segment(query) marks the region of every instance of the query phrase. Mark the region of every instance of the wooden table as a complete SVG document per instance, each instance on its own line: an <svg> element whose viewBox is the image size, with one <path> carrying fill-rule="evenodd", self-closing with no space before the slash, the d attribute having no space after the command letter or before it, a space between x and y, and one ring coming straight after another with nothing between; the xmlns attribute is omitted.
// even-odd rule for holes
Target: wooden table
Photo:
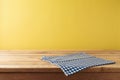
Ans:
<svg viewBox="0 0 120 80"><path fill-rule="evenodd" d="M117 63L115 64L107 65L95 67L89 68L85 70L79 72L73 75L66 77L62 71L56 66L49 63L41 60L41 56L45 56L43 55L50 56L63 55L68 54L80 52L81 51L43 51L35 50L29 51L31 50L23 51L17 51L1 50L0 53L0 80L120 80L120 51L107 51L103 50L99 51L83 51L86 52L89 54L93 55L97 57L106 59L115 61Z"/></svg>

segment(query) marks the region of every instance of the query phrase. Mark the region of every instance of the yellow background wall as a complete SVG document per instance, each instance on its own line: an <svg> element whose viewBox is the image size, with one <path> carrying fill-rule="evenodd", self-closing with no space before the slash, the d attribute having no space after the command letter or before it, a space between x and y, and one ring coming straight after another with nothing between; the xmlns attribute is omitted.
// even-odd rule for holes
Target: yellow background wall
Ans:
<svg viewBox="0 0 120 80"><path fill-rule="evenodd" d="M119 49L120 51L120 6L119 4L117 12L115 16L116 17L118 18L115 20L116 22L115 26L117 30L116 30L115 34L116 32L116 38L114 39L114 43L116 43L116 49ZM119 2L120 4L120 1Z"/></svg>
<svg viewBox="0 0 120 80"><path fill-rule="evenodd" d="M0 49L45 49L49 50L54 49L52 50L69 49L78 49L76 50L83 49L120 49L120 19L120 1L118 0L0 0Z"/></svg>

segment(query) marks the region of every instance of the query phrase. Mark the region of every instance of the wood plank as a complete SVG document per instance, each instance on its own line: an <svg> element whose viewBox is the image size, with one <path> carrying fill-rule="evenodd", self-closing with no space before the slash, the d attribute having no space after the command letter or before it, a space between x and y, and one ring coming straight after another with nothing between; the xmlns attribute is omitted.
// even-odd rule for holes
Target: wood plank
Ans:
<svg viewBox="0 0 120 80"><path fill-rule="evenodd" d="M49 73L51 72L45 72L39 73L41 72L37 73L39 72L29 73L21 73L23 72L19 73L15 72L16 73L0 73L0 80L119 80L120 78L120 73L80 73L80 72L75 74L68 77L66 77L63 73L59 72Z"/></svg>
<svg viewBox="0 0 120 80"><path fill-rule="evenodd" d="M39 72L43 71L42 72L46 71L44 72L51 72L53 70L56 72L60 72L60 69L56 66L49 63L41 60L41 57L44 56L58 56L74 53L78 53L82 51L48 51L32 50L34 51L29 50L25 50L21 51L22 50L15 50L17 51L13 50L14 51L10 50L0 50L0 72L18 72L22 70L22 72L35 72L35 71ZM95 67L90 68L82 71L83 72L120 72L120 51L116 50L118 51L109 50L111 51L101 50L91 51L87 50L89 51L83 51L87 53L95 56L101 58L115 61L117 63L115 64L107 65Z"/></svg>

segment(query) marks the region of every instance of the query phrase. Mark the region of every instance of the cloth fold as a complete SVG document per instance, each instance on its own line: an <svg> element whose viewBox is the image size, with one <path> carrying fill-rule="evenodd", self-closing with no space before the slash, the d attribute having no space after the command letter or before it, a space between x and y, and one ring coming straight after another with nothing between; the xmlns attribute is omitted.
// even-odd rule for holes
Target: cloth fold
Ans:
<svg viewBox="0 0 120 80"><path fill-rule="evenodd" d="M59 56L43 56L42 59L43 60L47 61L58 66L64 73L67 77L68 76L84 69L91 67L103 65L108 64L113 64L116 62L108 60L107 60L100 58L98 58L94 56L87 54L84 52L79 52L81 53L67 54L69 55Z"/></svg>

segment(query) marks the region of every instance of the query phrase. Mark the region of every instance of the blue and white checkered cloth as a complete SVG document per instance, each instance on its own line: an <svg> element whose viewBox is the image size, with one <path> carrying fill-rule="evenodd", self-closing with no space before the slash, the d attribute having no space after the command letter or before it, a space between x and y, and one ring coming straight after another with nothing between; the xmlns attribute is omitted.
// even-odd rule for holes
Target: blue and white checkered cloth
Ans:
<svg viewBox="0 0 120 80"><path fill-rule="evenodd" d="M108 64L112 64L116 62L108 60L107 60L99 58L97 58L94 56L87 54L83 52L79 53L71 54L68 55L62 56L43 56L42 59L43 60L47 61L58 66L63 71L66 76L73 74L84 69L91 67L103 65Z"/></svg>

